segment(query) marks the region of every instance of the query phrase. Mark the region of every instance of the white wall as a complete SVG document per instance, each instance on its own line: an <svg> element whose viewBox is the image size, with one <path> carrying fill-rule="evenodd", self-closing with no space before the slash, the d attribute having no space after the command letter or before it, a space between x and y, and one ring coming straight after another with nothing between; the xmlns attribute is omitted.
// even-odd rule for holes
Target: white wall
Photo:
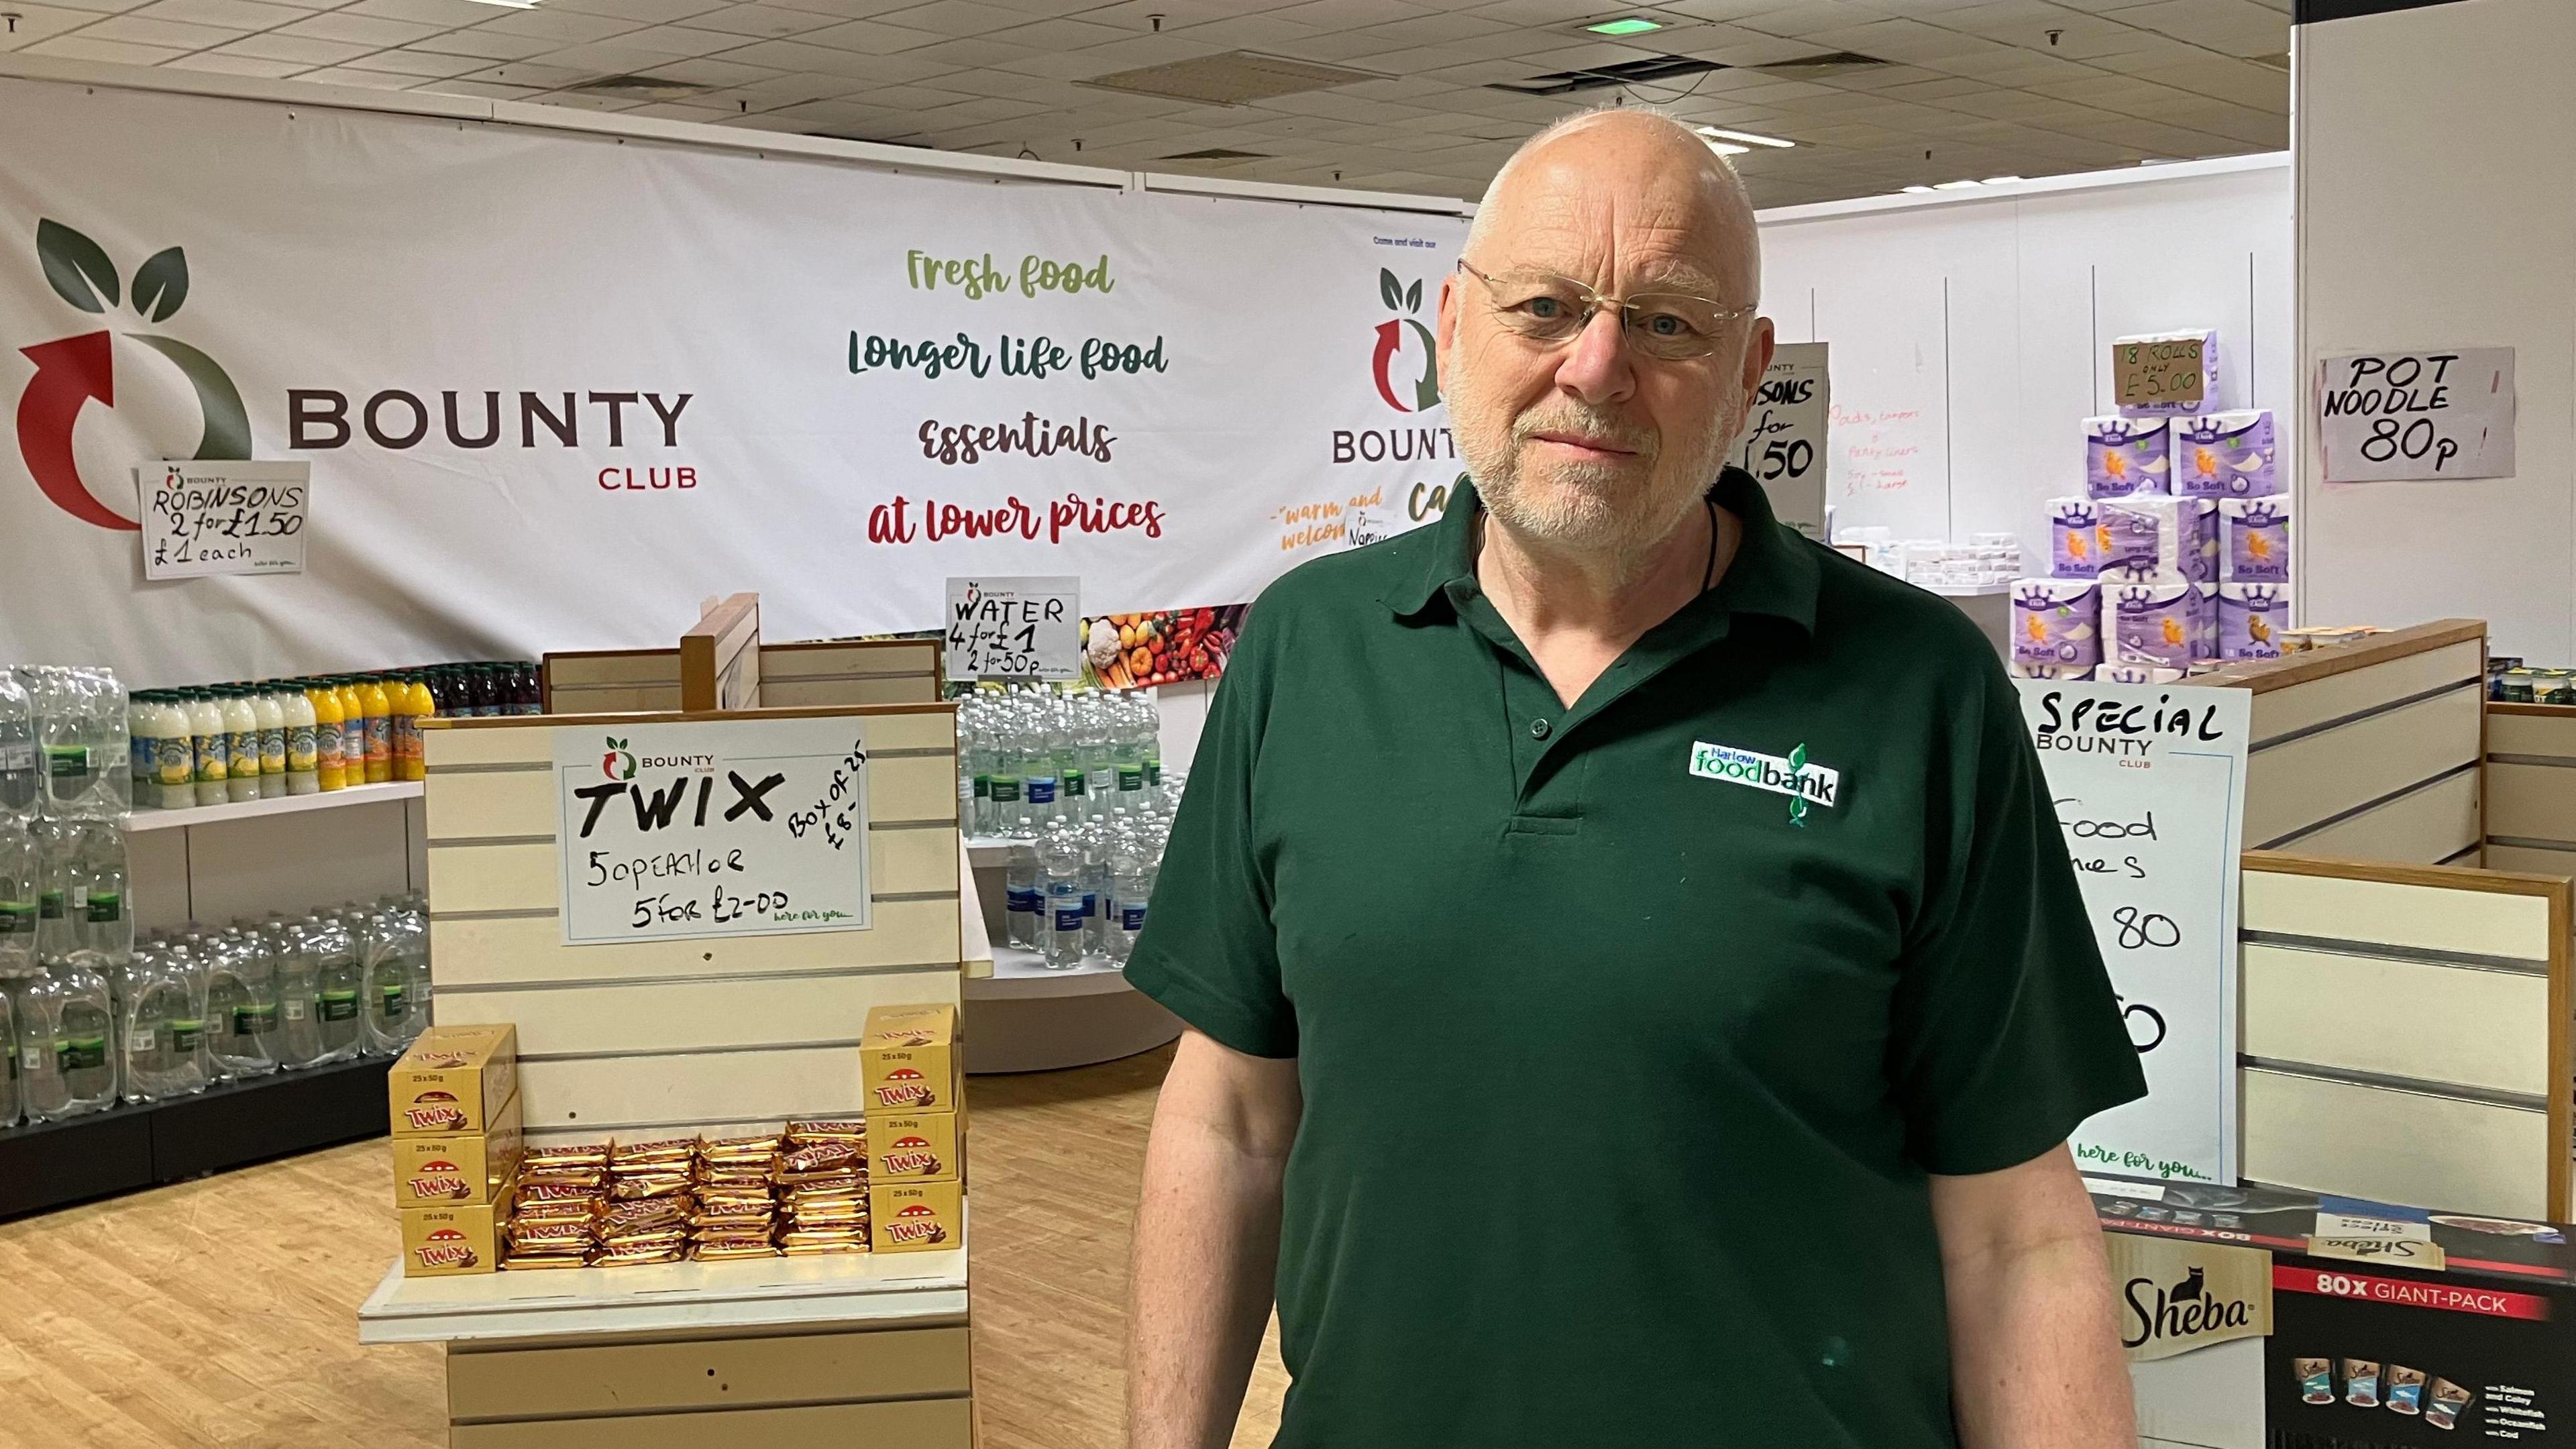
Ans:
<svg viewBox="0 0 2576 1449"><path fill-rule="evenodd" d="M2402 624L2455 615L2489 619L2493 650L2559 666L2576 661L2576 162L2576 4L2566 0L2463 0L2449 5L2299 26L2294 84L2302 375L2322 356L2384 347L2509 345L2517 350L2520 474L2512 479L2324 486L2313 450L2302 450L2298 538L2307 621Z"/></svg>
<svg viewBox="0 0 2576 1449"><path fill-rule="evenodd" d="M2285 155L2130 170L1959 192L1782 209L1763 213L1764 305L1784 341L1829 341L1835 420L1827 494L1841 525L1887 525L1903 537L1963 539L1976 531L2016 531L2033 560L2046 554L2045 500L2083 492L2082 418L2111 411L2107 351L2115 336L2213 326L2222 333L2221 403L2275 408L2291 423L2291 171Z"/></svg>

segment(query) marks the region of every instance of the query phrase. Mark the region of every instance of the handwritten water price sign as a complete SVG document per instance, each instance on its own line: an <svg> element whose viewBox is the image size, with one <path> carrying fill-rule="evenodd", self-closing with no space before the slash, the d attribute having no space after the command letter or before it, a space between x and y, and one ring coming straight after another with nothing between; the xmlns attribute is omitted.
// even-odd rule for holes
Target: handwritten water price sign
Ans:
<svg viewBox="0 0 2576 1449"><path fill-rule="evenodd" d="M947 580L945 671L950 679L994 678L1068 680L1078 677L1080 668L1080 578L1068 577L952 577Z"/></svg>
<svg viewBox="0 0 2576 1449"><path fill-rule="evenodd" d="M1748 416L1737 463L1763 484L1776 516L1812 538L1822 540L1825 508L1826 450L1831 406L1826 342L1779 345Z"/></svg>
<svg viewBox="0 0 2576 1449"><path fill-rule="evenodd" d="M294 574L303 572L310 496L310 463L171 460L136 466L145 577L150 580L231 574Z"/></svg>
<svg viewBox="0 0 2576 1449"><path fill-rule="evenodd" d="M2445 350L2352 354L2321 359L2316 380L2318 435L2328 483L2512 476L2516 471L2516 415L2515 354L2511 348L2458 348Z"/></svg>
<svg viewBox="0 0 2576 1449"><path fill-rule="evenodd" d="M869 929L867 753L861 717L823 717L555 728L551 731L558 796L563 940L570 945Z"/></svg>
<svg viewBox="0 0 2576 1449"><path fill-rule="evenodd" d="M2231 1184L2237 1179L2236 1104L2239 882L2251 694L2239 689L2019 680L2024 714L2130 1037L2146 1072L2149 1096L2090 1118L2073 1135L2079 1165L2130 1175Z"/></svg>

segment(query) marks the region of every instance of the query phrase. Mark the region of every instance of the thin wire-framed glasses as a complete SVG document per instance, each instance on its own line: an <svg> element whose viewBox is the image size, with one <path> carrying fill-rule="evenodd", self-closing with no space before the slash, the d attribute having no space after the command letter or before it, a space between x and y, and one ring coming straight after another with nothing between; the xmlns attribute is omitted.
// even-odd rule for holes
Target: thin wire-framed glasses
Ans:
<svg viewBox="0 0 2576 1449"><path fill-rule="evenodd" d="M1650 292L1619 299L1606 296L1575 280L1539 271L1515 270L1494 278L1461 259L1458 268L1485 285L1493 317L1509 332L1542 345L1558 346L1577 338L1603 307L1619 309L1624 338L1644 355L1670 362L1705 357L1717 349L1726 325L1755 313L1754 305L1732 306L1689 294Z"/></svg>

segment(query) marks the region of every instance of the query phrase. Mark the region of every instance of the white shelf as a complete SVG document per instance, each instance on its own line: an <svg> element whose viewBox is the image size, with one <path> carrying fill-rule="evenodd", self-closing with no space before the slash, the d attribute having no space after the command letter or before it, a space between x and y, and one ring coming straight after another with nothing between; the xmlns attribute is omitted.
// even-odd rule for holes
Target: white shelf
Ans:
<svg viewBox="0 0 2576 1449"><path fill-rule="evenodd" d="M995 837L965 837L964 842L970 866L975 869L999 869L1007 867L1009 853L1015 843L1007 839ZM1032 847L1031 843L1020 843Z"/></svg>
<svg viewBox="0 0 2576 1449"><path fill-rule="evenodd" d="M263 817L421 798L424 792L423 781L399 781L349 787L339 791L299 796L290 796L172 809L138 810L125 817L124 828L128 833L181 828Z"/></svg>
<svg viewBox="0 0 2576 1449"><path fill-rule="evenodd" d="M358 1311L360 1343L374 1344L737 1330L770 1326L911 1320L962 1320L967 1314L967 1257L963 1243L956 1250L676 1263L672 1264L406 1279L399 1258Z"/></svg>
<svg viewBox="0 0 2576 1449"><path fill-rule="evenodd" d="M2014 586L2008 583L1998 584L1966 586L1958 585L1918 585L1927 591L1944 597L1957 598L1973 598L2009 595Z"/></svg>
<svg viewBox="0 0 2576 1449"><path fill-rule="evenodd" d="M1131 990L1124 978L1122 964L1089 958L1080 966L1059 970L1046 967L1038 953L1005 945L994 945L991 952L993 970L989 977L969 978L962 986L965 1001L1054 998L1114 994Z"/></svg>

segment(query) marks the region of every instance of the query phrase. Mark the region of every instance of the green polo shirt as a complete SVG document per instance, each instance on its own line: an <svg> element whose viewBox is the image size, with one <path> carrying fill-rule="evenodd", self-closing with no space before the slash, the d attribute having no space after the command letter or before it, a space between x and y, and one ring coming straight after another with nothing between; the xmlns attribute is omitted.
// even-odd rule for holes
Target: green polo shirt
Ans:
<svg viewBox="0 0 2576 1449"><path fill-rule="evenodd" d="M2144 1093L2010 681L1989 643L1947 602L1862 567L1780 526L1752 478L1729 467L1710 494L1745 523L1743 545L1719 585L1649 632L1567 709L1475 581L1471 491L1432 527L1298 568L1261 595L1214 700L1128 981L1215 1040L1247 1054L1297 1058L1305 1111L1286 1173L1277 1290L1289 1390L1279 1449L1479 1449L1737 1445L1770 1449L1943 1449L1955 1445L1943 1287L1926 1175L1993 1172L2055 1148L2085 1117Z"/></svg>

